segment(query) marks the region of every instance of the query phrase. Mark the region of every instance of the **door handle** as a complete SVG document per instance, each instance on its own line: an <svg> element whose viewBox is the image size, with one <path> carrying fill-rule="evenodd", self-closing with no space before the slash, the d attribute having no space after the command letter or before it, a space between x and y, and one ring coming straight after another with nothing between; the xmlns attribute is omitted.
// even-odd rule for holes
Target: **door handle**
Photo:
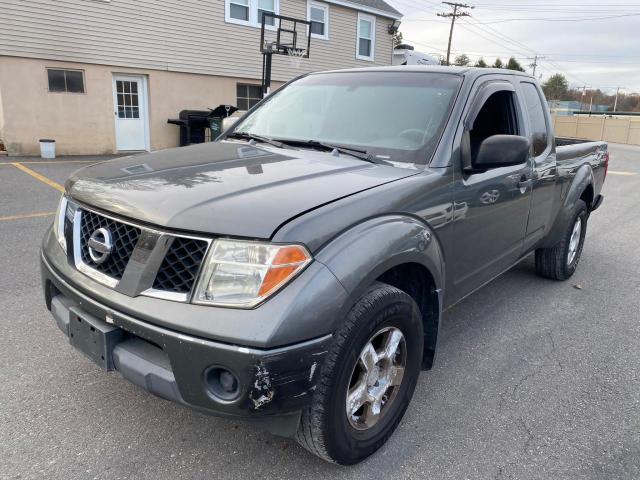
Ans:
<svg viewBox="0 0 640 480"><path fill-rule="evenodd" d="M524 175L522 175L517 185L521 192L522 193L524 194L528 188L528 187L532 185L532 179L528 178Z"/></svg>

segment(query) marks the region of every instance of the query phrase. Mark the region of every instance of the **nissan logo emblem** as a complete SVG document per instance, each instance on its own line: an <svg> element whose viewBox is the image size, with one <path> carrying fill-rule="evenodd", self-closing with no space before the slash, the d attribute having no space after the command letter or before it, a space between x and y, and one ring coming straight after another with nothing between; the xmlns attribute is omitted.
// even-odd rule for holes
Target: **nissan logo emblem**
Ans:
<svg viewBox="0 0 640 480"><path fill-rule="evenodd" d="M109 230L105 228L99 228L93 232L88 241L88 248L91 259L97 264L101 264L108 259L113 249L113 246L111 234Z"/></svg>

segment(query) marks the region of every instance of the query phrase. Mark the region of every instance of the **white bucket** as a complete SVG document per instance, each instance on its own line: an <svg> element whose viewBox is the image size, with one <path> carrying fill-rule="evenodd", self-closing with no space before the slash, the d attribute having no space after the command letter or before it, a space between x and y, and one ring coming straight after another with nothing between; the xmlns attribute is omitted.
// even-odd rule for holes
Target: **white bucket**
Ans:
<svg viewBox="0 0 640 480"><path fill-rule="evenodd" d="M40 139L39 141L41 156L41 158L46 159L56 159L55 144L55 140L49 139Z"/></svg>

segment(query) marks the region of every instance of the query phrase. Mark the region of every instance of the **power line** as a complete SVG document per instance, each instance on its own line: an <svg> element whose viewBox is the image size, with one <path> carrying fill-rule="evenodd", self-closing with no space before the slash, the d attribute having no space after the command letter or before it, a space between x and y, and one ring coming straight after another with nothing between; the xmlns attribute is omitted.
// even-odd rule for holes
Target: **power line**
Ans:
<svg viewBox="0 0 640 480"><path fill-rule="evenodd" d="M484 35L475 30L468 29L473 33L495 44L501 45L507 43L513 47L514 45L519 48L523 48L532 52L540 59L541 55L526 45L496 30L492 27L488 26L484 28L477 25L473 25L473 28L479 30L484 33ZM568 72L563 68L550 60L548 62L569 78L571 77L580 84L584 84L587 83L575 75ZM499 42L485 36L486 35L491 35L499 40ZM465 26L470 22L464 21ZM516 53L522 53L517 51L516 51Z"/></svg>
<svg viewBox="0 0 640 480"><path fill-rule="evenodd" d="M491 34L502 41L509 42L512 46L515 45L529 50L539 57L540 54L526 45L498 31L492 27L483 23L484 22L480 22L484 27L477 26L479 25L474 25L474 28L479 29L485 33L491 35ZM560 66L551 61L548 62L567 76L572 77L580 83L585 84L586 82L579 78L577 76L566 71ZM470 22L465 21L466 24Z"/></svg>
<svg viewBox="0 0 640 480"><path fill-rule="evenodd" d="M574 81L582 85L588 83L576 75L567 71L556 62L564 62L559 59L553 60L557 54L556 51L551 58L546 60L556 71L550 69L543 66L538 62L545 56L521 42L510 37L481 21L471 22L465 19L463 21L462 28L488 41L501 47L506 46L513 49L512 52L520 56L519 58L533 58L536 68L534 68L534 74L535 76L537 66L549 72L554 73L561 72ZM462 52L475 56L485 56L492 55L488 52L476 55L471 52ZM447 60L450 60L451 50L450 42L447 49ZM572 63L591 63L578 60L571 60ZM433 49L443 51L441 48L425 45L426 46ZM615 62L619 64L626 62ZM578 55L586 55L584 54L575 54ZM514 56L510 53L506 54Z"/></svg>
<svg viewBox="0 0 640 480"><path fill-rule="evenodd" d="M445 1L441 2L453 7L453 12L445 13L437 13L437 16L447 18L451 18L451 24L448 43L446 58L446 65L450 65L450 55L453 30L456 18L470 16L469 12L463 11L458 12L458 8L468 8L473 9L474 7L470 5L466 4Z"/></svg>
<svg viewBox="0 0 640 480"><path fill-rule="evenodd" d="M538 54L538 52L521 42L510 37L490 26L478 20L474 24L473 23L474 27L491 35L493 35L500 39L512 45L528 50L534 54ZM465 23L472 23L467 21L465 19Z"/></svg>
<svg viewBox="0 0 640 480"><path fill-rule="evenodd" d="M557 18L559 17L515 18L485 20L485 22L467 22L473 25L480 23L483 25L512 22L521 21L537 21L560 22L578 22L599 20L621 18L640 16L640 12L635 13L621 14L616 15L581 17L565 17ZM404 19L405 22L429 22L444 23L437 20L418 18L416 19Z"/></svg>
<svg viewBox="0 0 640 480"><path fill-rule="evenodd" d="M586 17L582 18L570 17L559 18L555 17L547 18L517 18L505 19L486 21L483 25L491 24L511 22L518 21L537 21L560 22L567 22L565 21L576 22L589 21L609 19L636 16L640 16L640 12L638 13L634 13L614 15L595 17Z"/></svg>
<svg viewBox="0 0 640 480"><path fill-rule="evenodd" d="M506 46L509 47L509 45L505 45L507 42L503 39L494 35L495 39L494 39L486 35L491 35L491 33L484 31L480 29L475 26L472 26L466 22L465 22L459 26L471 33L480 37L494 44L502 47ZM520 50L515 50L515 48L512 52L522 56L527 56L528 53L524 53ZM513 46L510 47L513 48Z"/></svg>
<svg viewBox="0 0 640 480"><path fill-rule="evenodd" d="M601 10L602 4L586 5L583 3L542 3L528 2L528 4L516 3L484 3L480 2L474 4L477 6L496 8L509 8L513 7L520 8L535 8L547 6L548 7L571 7L583 9L586 9L594 7ZM607 7L616 7L633 8L635 7L640 8L640 3L633 4L625 3L621 3L617 4L607 4Z"/></svg>

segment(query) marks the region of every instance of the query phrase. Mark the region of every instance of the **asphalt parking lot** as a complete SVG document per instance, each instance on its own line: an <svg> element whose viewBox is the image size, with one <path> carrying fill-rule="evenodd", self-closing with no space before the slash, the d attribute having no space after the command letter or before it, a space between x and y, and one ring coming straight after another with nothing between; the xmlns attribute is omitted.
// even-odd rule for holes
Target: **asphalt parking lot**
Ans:
<svg viewBox="0 0 640 480"><path fill-rule="evenodd" d="M591 217L581 264L573 278L563 284L537 278L531 258L446 312L435 369L422 374L412 404L396 433L379 453L354 468L329 465L307 453L294 442L275 437L241 423L206 416L151 396L123 379L116 373L105 374L70 346L46 310L40 289L38 251L42 235L52 220L60 193L58 189L72 171L96 159L62 159L51 162L0 158L0 478L98 479L324 479L328 478L533 479L640 479L640 147L613 146L603 206Z"/></svg>

